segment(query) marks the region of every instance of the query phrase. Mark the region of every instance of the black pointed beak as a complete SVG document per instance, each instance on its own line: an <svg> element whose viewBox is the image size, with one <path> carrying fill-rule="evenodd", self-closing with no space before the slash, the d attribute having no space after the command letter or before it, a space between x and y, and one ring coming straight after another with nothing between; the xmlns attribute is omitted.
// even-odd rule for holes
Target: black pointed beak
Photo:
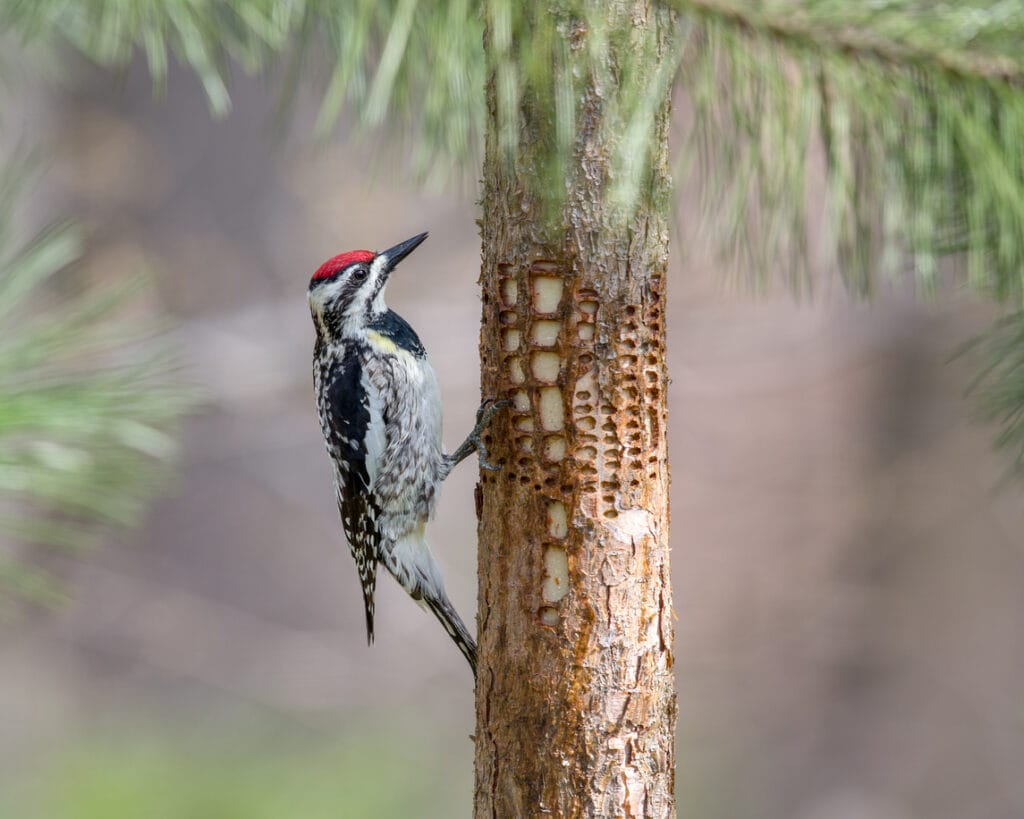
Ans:
<svg viewBox="0 0 1024 819"><path fill-rule="evenodd" d="M428 233L424 232L392 247L377 255L383 256L387 259L386 268L389 273L408 255L428 237Z"/></svg>

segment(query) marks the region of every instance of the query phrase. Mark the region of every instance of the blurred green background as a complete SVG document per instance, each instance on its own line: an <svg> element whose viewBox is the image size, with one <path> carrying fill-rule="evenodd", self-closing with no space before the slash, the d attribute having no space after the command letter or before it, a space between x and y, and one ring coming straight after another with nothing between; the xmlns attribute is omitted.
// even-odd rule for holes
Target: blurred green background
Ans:
<svg viewBox="0 0 1024 819"><path fill-rule="evenodd" d="M435 737L416 736L403 724L347 725L343 741L330 740L319 733L300 735L286 722L276 731L267 715L253 721L260 726L240 731L237 724L213 735L181 737L166 724L120 732L117 736L92 735L62 750L29 777L7 785L10 790L0 801L4 816L102 819L212 817L219 819L271 819L295 816L323 819L334 817L463 816L470 783L471 753L452 753L438 757Z"/></svg>
<svg viewBox="0 0 1024 819"><path fill-rule="evenodd" d="M304 294L310 273L326 257L347 248L381 248L428 228L432 237L389 284L389 302L418 328L443 385L449 446L470 426L477 403L478 250L473 193L425 193L342 127L326 144L312 138L322 97L297 86L287 137L275 124L280 88L238 73L231 88L231 114L214 120L195 74L170 65L164 94L156 99L142 58L114 75L65 54L64 71L53 71L45 53L9 56L3 138L11 158L28 142L52 159L39 184L17 199L23 235L68 215L82 220L88 239L80 265L40 294L35 310L69 288L124 287L143 269L151 282L124 309L135 326L160 331L183 362L175 378L203 400L182 425L179 479L166 487L137 529L98 527L99 549L28 547L13 537L2 545L24 565L45 569L64 605L18 609L0 630L0 818L469 817L472 793L473 682L443 632L386 578L380 586L377 643L366 648L357 582L338 522L311 393L311 330ZM727 288L706 246L674 243L669 318L673 541L679 699L679 816L764 819L1008 819L1024 815L1024 717L1018 684L1024 676L1024 512L1017 489L995 489L1003 468L962 394L973 368L951 353L992 321L993 308L948 282L924 305L906 285L890 283L870 306L823 284L814 303L795 304L782 289L754 297ZM466 466L447 482L431 537L458 608L470 613L475 595L474 469ZM681 236L696 220L697 202L685 195L676 218Z"/></svg>

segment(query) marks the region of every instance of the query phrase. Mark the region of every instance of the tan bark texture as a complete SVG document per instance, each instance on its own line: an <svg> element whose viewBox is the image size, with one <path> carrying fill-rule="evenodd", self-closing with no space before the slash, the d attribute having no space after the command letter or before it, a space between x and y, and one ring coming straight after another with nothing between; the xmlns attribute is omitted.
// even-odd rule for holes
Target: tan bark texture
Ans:
<svg viewBox="0 0 1024 819"><path fill-rule="evenodd" d="M543 194L536 189L552 125L524 101L519 145L511 164L498 158L494 80L488 89L490 124L484 173L481 349L483 394L511 400L511 407L496 418L488 436L491 458L502 464L500 473L483 473L476 497L479 516L479 662L477 700L475 817L674 817L674 739L676 706L672 670L673 613L670 582L664 302L670 183L667 155L668 91L653 110L650 126L654 135L640 205L624 213L610 199L610 162L620 132L605 121L612 91L591 79L583 82L577 135L568 171L568 196L556 220L544 219ZM606 2L608 25L622 33L621 49L652 42L661 50L670 21L644 2ZM568 26L572 49L584 45L587 31ZM609 76L615 76L615 49L611 49Z"/></svg>

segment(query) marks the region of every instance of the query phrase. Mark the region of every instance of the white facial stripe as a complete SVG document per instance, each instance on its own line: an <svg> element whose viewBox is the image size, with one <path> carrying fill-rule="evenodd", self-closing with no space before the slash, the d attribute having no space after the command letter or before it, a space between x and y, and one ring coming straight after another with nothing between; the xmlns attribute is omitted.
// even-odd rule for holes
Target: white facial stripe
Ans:
<svg viewBox="0 0 1024 819"><path fill-rule="evenodd" d="M371 312L378 315L386 312L387 308L384 299L385 285L378 286L381 277L387 275L386 271L388 264L388 258L384 255L379 255L374 260L371 266L371 279L374 284L370 292L377 291L371 306Z"/></svg>
<svg viewBox="0 0 1024 819"><path fill-rule="evenodd" d="M322 314L326 305L336 299L344 286L344 281L342 277L336 280L316 286L309 294L309 298L311 305L318 313Z"/></svg>
<svg viewBox="0 0 1024 819"><path fill-rule="evenodd" d="M371 277L375 282L382 272L383 273L386 268L388 263L388 258L382 254L376 257L371 264Z"/></svg>

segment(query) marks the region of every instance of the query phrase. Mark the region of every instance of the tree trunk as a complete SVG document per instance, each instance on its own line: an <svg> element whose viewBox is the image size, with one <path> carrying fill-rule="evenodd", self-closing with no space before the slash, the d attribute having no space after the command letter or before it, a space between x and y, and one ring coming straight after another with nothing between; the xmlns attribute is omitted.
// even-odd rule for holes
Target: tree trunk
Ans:
<svg viewBox="0 0 1024 819"><path fill-rule="evenodd" d="M623 209L612 200L610 164L623 129L607 126L617 90L606 78L619 76L622 59L653 79L672 24L668 14L637 0L605 0L603 12L611 45L603 83L587 73L579 82L577 129L557 218L550 220L541 180L553 145L551 117L524 94L518 114L518 140L510 158L499 151L499 115L494 72L487 87L489 116L482 203L482 394L511 399L512 407L496 418L488 437L491 456L504 466L499 473L483 473L477 492L479 523L479 662L477 698L475 817L674 817L674 737L676 708L672 671L673 616L670 584L664 304L670 200L667 143L670 103L667 85L651 110L652 139L639 204ZM563 25L570 62L581 56L589 31L582 25ZM525 16L550 13L539 4L528 4ZM487 49L493 49L494 23L488 18Z"/></svg>

